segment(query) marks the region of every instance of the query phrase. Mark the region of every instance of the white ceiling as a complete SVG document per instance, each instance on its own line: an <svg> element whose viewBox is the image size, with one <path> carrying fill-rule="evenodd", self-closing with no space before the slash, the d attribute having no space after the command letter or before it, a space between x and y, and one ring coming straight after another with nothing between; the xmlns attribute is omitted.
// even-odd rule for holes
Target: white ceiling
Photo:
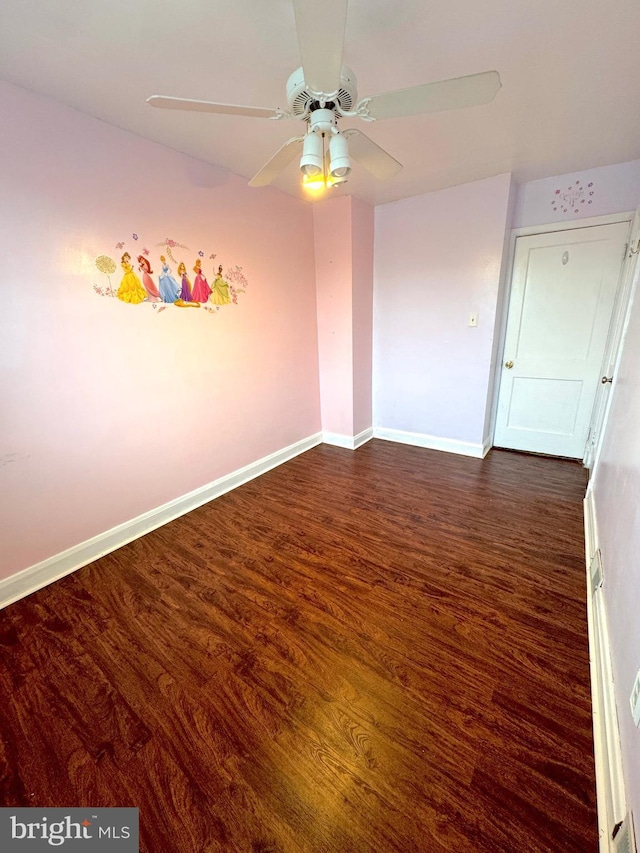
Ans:
<svg viewBox="0 0 640 853"><path fill-rule="evenodd" d="M504 85L493 103L460 111L366 123L343 119L340 127L358 126L405 165L402 173L387 182L378 182L356 165L345 191L374 205L510 171L519 182L640 158L640 11L635 0L354 0L350 0L344 62L356 72L360 97L440 79L497 69ZM286 139L300 134L299 122L156 110L145 104L148 95L159 94L286 109L285 81L300 63L291 0L35 0L3 0L0 34L0 77L157 142L250 178ZM274 185L288 193L300 195L300 176L294 161ZM11 116L4 116L4 132L9 132Z"/></svg>

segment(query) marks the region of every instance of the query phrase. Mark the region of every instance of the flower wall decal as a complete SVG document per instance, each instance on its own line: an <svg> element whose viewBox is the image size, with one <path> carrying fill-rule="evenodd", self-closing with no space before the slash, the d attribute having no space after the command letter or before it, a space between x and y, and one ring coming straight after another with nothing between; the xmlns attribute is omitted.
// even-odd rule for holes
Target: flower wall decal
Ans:
<svg viewBox="0 0 640 853"><path fill-rule="evenodd" d="M95 263L97 269L101 272L106 275L109 283L104 292L103 289L94 284L94 290L101 295L106 295L115 296L116 294L112 287L110 277L112 275L116 272L117 268L115 261L107 255L101 255L96 258Z"/></svg>
<svg viewBox="0 0 640 853"><path fill-rule="evenodd" d="M592 205L594 193L593 186L593 182L589 182L585 187L583 182L579 179L564 189L557 188L551 201L551 205L554 212L569 213L577 214L582 210L584 205Z"/></svg>

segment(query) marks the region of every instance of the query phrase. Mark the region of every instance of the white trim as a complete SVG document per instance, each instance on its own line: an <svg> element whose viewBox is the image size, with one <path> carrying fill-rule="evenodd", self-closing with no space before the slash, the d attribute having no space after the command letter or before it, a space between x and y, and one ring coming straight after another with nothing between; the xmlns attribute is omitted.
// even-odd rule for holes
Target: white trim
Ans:
<svg viewBox="0 0 640 853"><path fill-rule="evenodd" d="M373 427L373 437L379 439L457 454L479 458L483 458L489 448L484 444L468 442L401 430Z"/></svg>
<svg viewBox="0 0 640 853"><path fill-rule="evenodd" d="M352 436L327 432L322 432L322 439L323 443L342 448L353 450L354 448L354 440Z"/></svg>
<svg viewBox="0 0 640 853"><path fill-rule="evenodd" d="M354 443L354 449L356 449L373 439L374 433L372 426L362 431L354 437L353 441Z"/></svg>
<svg viewBox="0 0 640 853"><path fill-rule="evenodd" d="M502 358L506 330L508 303L505 299L505 294L510 291L512 273L511 242L511 232L510 227L514 216L517 198L516 184L512 181L509 197L501 257L496 304L494 319L493 337L485 413L485 427L488 437L484 440L489 442L487 452L493 444L497 412L498 396L496 389L496 375L501 372Z"/></svg>
<svg viewBox="0 0 640 853"><path fill-rule="evenodd" d="M322 441L327 444L351 450L355 450L373 438L374 434L373 428L369 428L354 436L327 432L322 432Z"/></svg>
<svg viewBox="0 0 640 853"><path fill-rule="evenodd" d="M597 803L600 853L611 853L616 849L610 835L616 824L624 820L626 815L626 803L614 685L612 670L608 627L602 586L591 594L591 560L598 548L597 524L592 492L589 488L584 501L586 570L587 574L587 613L589 646Z"/></svg>
<svg viewBox="0 0 640 853"><path fill-rule="evenodd" d="M173 520L286 462L321 443L322 439L321 432L299 441L137 517L115 527L0 581L0 609L73 572L80 568Z"/></svg>
<svg viewBox="0 0 640 853"><path fill-rule="evenodd" d="M632 220L634 215L634 211L627 211L618 213L586 218L532 226L526 226L512 229L512 237L514 241L516 237L526 236L530 236L589 227L596 227L604 225L613 224Z"/></svg>
<svg viewBox="0 0 640 853"><path fill-rule="evenodd" d="M628 238L627 251L622 265L620 282L613 313L602 369L603 375L613 377L613 383L604 391L601 386L595 402L590 424L589 439L585 452L583 463L593 474L595 471L608 421L618 371L640 272L637 254L631 251L632 242L639 237L640 229L640 207L634 215Z"/></svg>

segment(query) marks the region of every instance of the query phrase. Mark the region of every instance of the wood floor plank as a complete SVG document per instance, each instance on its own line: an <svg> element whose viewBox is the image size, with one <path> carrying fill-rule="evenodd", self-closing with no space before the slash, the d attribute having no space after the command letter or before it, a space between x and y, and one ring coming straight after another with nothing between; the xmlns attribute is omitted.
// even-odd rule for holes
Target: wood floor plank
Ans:
<svg viewBox="0 0 640 853"><path fill-rule="evenodd" d="M141 849L147 853L393 853L597 851L587 642L582 514L585 474L578 464L496 450L482 461L373 440L354 453L322 445L0 612L0 799L5 805L137 805L141 811Z"/></svg>
<svg viewBox="0 0 640 853"><path fill-rule="evenodd" d="M134 713L124 697L96 664L95 659L72 634L69 624L60 617L58 608L41 599L30 598L20 610L12 611L12 619L17 631L18 641L33 660L35 671L45 677L47 687L62 719L98 761L104 755L110 755L118 764L126 760L131 752L137 751L151 736L142 719ZM76 684L76 690L69 691L69 684Z"/></svg>

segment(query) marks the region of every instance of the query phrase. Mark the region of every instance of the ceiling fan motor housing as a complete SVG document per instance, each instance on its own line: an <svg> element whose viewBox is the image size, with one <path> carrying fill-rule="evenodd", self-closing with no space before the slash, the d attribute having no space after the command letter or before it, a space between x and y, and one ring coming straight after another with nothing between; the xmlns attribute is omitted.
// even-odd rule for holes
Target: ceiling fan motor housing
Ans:
<svg viewBox="0 0 640 853"><path fill-rule="evenodd" d="M288 79L286 88L289 107L294 115L302 117L325 105L321 103L322 96L329 96L326 100L326 106L330 108L332 104L338 104L343 111L352 111L357 101L357 82L355 74L346 66L342 66L339 85L337 93L316 93L308 87L304 79L304 73L302 67L298 68Z"/></svg>

